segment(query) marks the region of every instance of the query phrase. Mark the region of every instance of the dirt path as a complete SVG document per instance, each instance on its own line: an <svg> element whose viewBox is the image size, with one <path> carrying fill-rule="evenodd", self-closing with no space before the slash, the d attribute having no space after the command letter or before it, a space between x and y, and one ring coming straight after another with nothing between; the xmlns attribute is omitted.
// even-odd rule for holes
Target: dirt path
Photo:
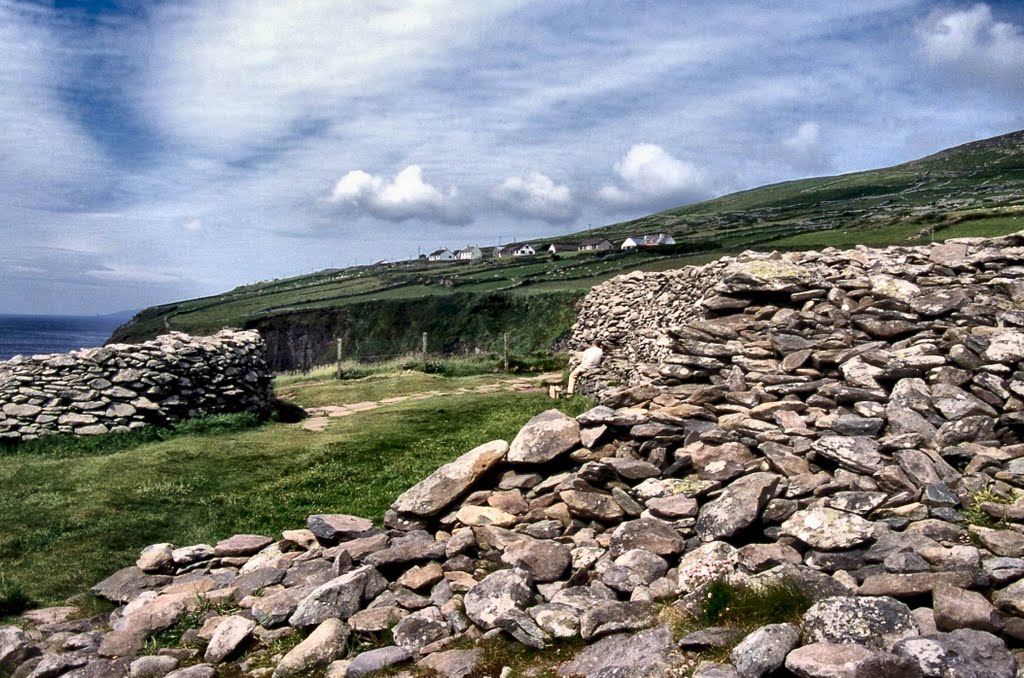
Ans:
<svg viewBox="0 0 1024 678"><path fill-rule="evenodd" d="M545 389L547 385L559 383L562 375L558 372L550 372L539 375L514 378L476 387L461 388L450 392L430 391L391 397L380 400L322 406L305 409L309 417L300 424L303 429L313 432L323 432L332 418L344 417L407 401L417 401L454 395L494 393L504 391L524 392Z"/></svg>

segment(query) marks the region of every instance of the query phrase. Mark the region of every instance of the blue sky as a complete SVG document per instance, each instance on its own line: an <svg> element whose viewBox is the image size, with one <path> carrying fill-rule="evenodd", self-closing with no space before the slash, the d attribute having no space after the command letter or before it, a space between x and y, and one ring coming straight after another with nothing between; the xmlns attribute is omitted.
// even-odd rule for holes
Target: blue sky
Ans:
<svg viewBox="0 0 1024 678"><path fill-rule="evenodd" d="M961 143L1024 128L1024 2L926 2L911 0L659 1L651 0L490 0L485 3L444 0L251 0L46 2L0 1L0 312L101 313L222 291L239 284L356 263L415 257L417 252L567 233L774 181L887 166Z"/></svg>

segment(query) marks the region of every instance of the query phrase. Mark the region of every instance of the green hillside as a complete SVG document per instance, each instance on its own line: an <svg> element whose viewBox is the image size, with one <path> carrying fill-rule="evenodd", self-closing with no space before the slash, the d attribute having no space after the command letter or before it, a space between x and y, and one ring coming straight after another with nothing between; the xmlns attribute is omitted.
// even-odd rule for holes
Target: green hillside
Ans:
<svg viewBox="0 0 1024 678"><path fill-rule="evenodd" d="M326 270L296 277L246 285L218 295L147 308L116 332L112 341L140 341L171 329L197 333L210 332L226 326L273 328L290 347L278 353L294 355L300 349L316 361L326 360L330 354L324 331L314 346L301 346L302 336L285 336L287 327L330 326L333 335L346 337L355 355L377 352L384 346L397 350L411 343L420 330L410 319L423 316L418 308L435 297L452 297L452 303L430 303L433 309L475 308L492 309L486 331L472 332L472 342L446 341L444 350L480 349L499 327L519 337L522 350L536 350L569 330L572 304L594 284L625 271L673 268L748 249L801 249L834 246L913 244L953 237L999 235L1024 229L1024 130L954 148L920 159L884 169L780 183L738 193L583 232L530 241L539 250L551 242L571 242L599 234L619 244L626 236L660 232L672 234L678 245L630 252L580 253L452 262L411 261ZM535 316L524 316L516 309L548 304L560 307L544 320L558 325L537 333ZM446 323L443 317L432 319L432 326L463 327ZM283 356L277 367L288 367L290 359Z"/></svg>

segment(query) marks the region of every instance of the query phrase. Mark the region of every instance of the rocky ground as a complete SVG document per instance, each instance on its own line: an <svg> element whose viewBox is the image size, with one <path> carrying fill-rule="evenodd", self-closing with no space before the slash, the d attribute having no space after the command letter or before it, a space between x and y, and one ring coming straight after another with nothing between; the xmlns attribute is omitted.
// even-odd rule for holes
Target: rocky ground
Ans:
<svg viewBox="0 0 1024 678"><path fill-rule="evenodd" d="M237 535L215 545L152 545L130 566L97 585L93 592L119 605L108 617L69 620L70 609L39 610L0 631L0 666L18 676L364 676L383 669L389 675L498 676L533 668L493 666L485 648L503 638L537 650L536 676L857 677L1018 677L1024 615L1024 237L916 248L746 256L687 271L628 276L595 290L582 311L576 338L605 337L614 359L589 381L601 404L574 419L552 410L535 416L511 442L491 441L462 455L398 497L381 524L346 515L311 515L305 527L274 536ZM543 652L578 644L570 658Z"/></svg>

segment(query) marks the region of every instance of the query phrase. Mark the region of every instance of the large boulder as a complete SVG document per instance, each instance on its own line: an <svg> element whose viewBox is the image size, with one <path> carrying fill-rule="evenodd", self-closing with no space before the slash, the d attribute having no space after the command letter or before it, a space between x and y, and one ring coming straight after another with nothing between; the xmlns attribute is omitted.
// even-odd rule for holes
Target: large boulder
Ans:
<svg viewBox="0 0 1024 678"><path fill-rule="evenodd" d="M442 466L398 497L392 505L392 509L399 512L426 517L437 515L471 487L492 468L504 458L509 449L508 442L501 440L495 440L479 446L462 455L454 461Z"/></svg>
<svg viewBox="0 0 1024 678"><path fill-rule="evenodd" d="M580 445L580 426L576 420L555 409L551 409L534 416L519 432L511 443L506 459L509 463L524 464L538 464L548 462Z"/></svg>

